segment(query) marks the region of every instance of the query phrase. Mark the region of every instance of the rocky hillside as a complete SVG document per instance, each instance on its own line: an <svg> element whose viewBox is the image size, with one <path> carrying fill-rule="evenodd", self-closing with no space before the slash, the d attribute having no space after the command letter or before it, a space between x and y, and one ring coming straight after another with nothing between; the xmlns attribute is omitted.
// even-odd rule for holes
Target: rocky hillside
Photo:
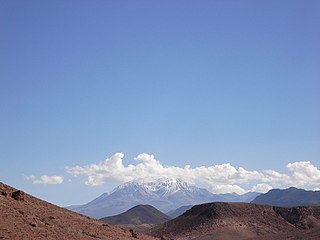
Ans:
<svg viewBox="0 0 320 240"><path fill-rule="evenodd" d="M155 239L149 236L105 224L94 219L72 212L36 198L21 191L0 183L0 239L58 239L62 240L95 239L123 240L134 239Z"/></svg>
<svg viewBox="0 0 320 240"><path fill-rule="evenodd" d="M217 203L200 204L195 206L179 217L151 229L150 233L154 236L177 240L182 239L226 239L230 240L247 239L271 239L275 240L280 239L320 239L320 207L274 207L266 205L260 205L245 203Z"/></svg>

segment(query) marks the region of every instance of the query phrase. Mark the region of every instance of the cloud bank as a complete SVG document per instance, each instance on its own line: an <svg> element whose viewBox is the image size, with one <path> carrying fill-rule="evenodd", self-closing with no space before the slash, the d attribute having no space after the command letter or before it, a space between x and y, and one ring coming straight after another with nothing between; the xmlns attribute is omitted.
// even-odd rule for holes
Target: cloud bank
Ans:
<svg viewBox="0 0 320 240"><path fill-rule="evenodd" d="M32 182L34 184L59 184L63 183L64 180L62 176L51 176L43 175L38 179L36 179L36 177L32 175L30 176L25 176L26 180L28 180Z"/></svg>
<svg viewBox="0 0 320 240"><path fill-rule="evenodd" d="M84 175L86 178L85 185L96 186L108 183L122 183L130 181L150 181L161 178L170 177L179 178L187 182L195 184L203 184L208 186L213 193L223 193L234 192L241 194L250 191L266 192L271 189L276 187L283 188L291 186L314 189L320 186L320 170L309 161L303 161L286 164L287 169L292 173L289 175L272 170L258 171L247 170L241 167L237 168L228 163L210 166L208 167L203 166L192 168L188 164L184 168L173 166L165 166L152 155L145 153L139 154L135 159L138 163L134 165L130 164L126 166L123 163L124 153L116 153L111 157L101 162L83 166L66 167L68 173L74 176ZM255 185L249 189L244 189L243 185L249 185L255 182Z"/></svg>

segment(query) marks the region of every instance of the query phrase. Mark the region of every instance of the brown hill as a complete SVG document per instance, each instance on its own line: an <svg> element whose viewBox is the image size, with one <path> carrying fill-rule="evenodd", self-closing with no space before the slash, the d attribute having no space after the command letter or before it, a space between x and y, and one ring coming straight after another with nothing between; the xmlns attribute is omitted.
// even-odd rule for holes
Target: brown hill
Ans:
<svg viewBox="0 0 320 240"><path fill-rule="evenodd" d="M125 212L118 215L107 217L100 219L100 221L101 221L112 224L159 224L167 221L171 219L171 218L166 215L150 205L138 205L130 209Z"/></svg>
<svg viewBox="0 0 320 240"><path fill-rule="evenodd" d="M100 221L111 224L118 225L125 228L132 229L139 231L144 231L153 227L158 224L165 222L171 219L171 218L155 208L150 205L138 205L134 207L121 214L100 219Z"/></svg>
<svg viewBox="0 0 320 240"><path fill-rule="evenodd" d="M4 184L0 182L0 239L66 239L70 240L77 239L116 239L120 240L129 239L155 239L153 237L123 229L100 222L96 220L54 205L41 200Z"/></svg>
<svg viewBox="0 0 320 240"><path fill-rule="evenodd" d="M195 206L179 217L164 223L150 230L151 235L159 237L162 236L166 239L173 239L177 240L182 239L208 239L212 240L217 239L226 239L230 240L241 239L274 239L320 239L320 207L276 207L264 205L260 205L245 203L222 203L218 202L199 205Z"/></svg>

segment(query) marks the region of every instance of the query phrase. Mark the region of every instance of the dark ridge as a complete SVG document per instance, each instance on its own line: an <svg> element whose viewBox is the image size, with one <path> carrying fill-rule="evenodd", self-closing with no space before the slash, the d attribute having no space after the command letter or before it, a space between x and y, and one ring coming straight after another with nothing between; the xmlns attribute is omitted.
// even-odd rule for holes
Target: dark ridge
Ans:
<svg viewBox="0 0 320 240"><path fill-rule="evenodd" d="M125 212L118 215L107 217L100 219L102 221L111 224L159 224L167 221L171 219L171 218L155 208L153 206L149 205L138 205L130 209Z"/></svg>

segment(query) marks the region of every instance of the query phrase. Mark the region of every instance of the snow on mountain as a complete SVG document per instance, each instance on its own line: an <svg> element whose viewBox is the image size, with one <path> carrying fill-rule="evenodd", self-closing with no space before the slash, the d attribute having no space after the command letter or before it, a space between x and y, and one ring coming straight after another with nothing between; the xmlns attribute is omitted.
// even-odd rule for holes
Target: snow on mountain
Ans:
<svg viewBox="0 0 320 240"><path fill-rule="evenodd" d="M230 194L228 195L220 195L214 194L205 189L199 188L193 185L188 184L180 179L170 178L165 179L161 179L151 182L131 182L125 183L115 188L110 194L105 193L85 205L68 207L68 209L96 218L100 218L119 214L139 204L148 204L153 206L163 212L167 212L186 205L193 205L215 201L237 201L239 195ZM244 199L238 199L241 201Z"/></svg>
<svg viewBox="0 0 320 240"><path fill-rule="evenodd" d="M190 191L190 192L194 191L198 188L196 187L188 184L180 179L171 178L168 178L164 179L159 179L153 182L139 183L140 182L131 181L133 182L128 182L117 187L113 190L111 194L115 192L121 191L122 192L132 192L139 191L140 193L153 194L164 196L168 195L173 194L179 191Z"/></svg>

